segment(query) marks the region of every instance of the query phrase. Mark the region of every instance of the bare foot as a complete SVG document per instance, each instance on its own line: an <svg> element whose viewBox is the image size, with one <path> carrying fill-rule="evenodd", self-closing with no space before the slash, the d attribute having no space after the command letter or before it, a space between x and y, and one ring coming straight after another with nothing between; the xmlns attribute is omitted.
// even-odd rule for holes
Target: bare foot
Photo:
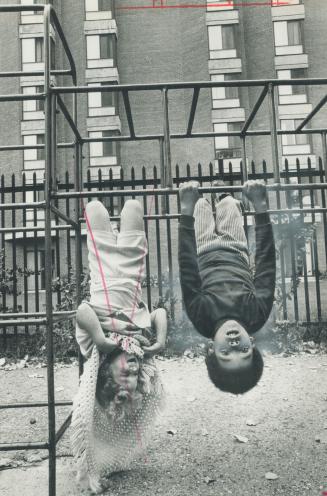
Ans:
<svg viewBox="0 0 327 496"><path fill-rule="evenodd" d="M187 215L192 216L194 212L194 208L200 196L198 189L200 185L197 181L190 181L181 184L179 188L179 194L181 205L181 215Z"/></svg>

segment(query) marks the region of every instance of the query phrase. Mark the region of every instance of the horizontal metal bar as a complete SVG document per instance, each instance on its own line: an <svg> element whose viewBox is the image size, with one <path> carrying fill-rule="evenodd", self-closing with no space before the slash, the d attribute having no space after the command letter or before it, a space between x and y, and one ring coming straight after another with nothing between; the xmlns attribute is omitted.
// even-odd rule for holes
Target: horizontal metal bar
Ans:
<svg viewBox="0 0 327 496"><path fill-rule="evenodd" d="M73 220L68 217L67 215L62 212L57 208L53 205L50 205L51 210L55 215L64 220L69 224L76 229L80 228L79 227L77 223Z"/></svg>
<svg viewBox="0 0 327 496"><path fill-rule="evenodd" d="M307 116L300 124L296 129L297 132L301 131L303 128L325 104L327 101L327 94L325 97L320 100L320 101Z"/></svg>
<svg viewBox="0 0 327 496"><path fill-rule="evenodd" d="M43 11L45 6L41 4L18 5L17 5L7 4L8 5L4 5L0 6L0 12L13 12L32 11Z"/></svg>
<svg viewBox="0 0 327 496"><path fill-rule="evenodd" d="M0 228L0 233L15 233L38 232L43 231L45 230L45 226L41 227L42 226L34 226L28 227L24 226L26 227L12 227ZM51 230L59 231L64 230L70 229L73 227L70 225L56 225L51 227Z"/></svg>
<svg viewBox="0 0 327 496"><path fill-rule="evenodd" d="M41 93L36 93L34 94L16 94L4 95L0 95L0 102L15 101L36 100L44 100L45 98L45 94Z"/></svg>
<svg viewBox="0 0 327 496"><path fill-rule="evenodd" d="M45 317L47 313L43 312L18 312L14 313L0 313L0 319L23 318L27 317L25 318ZM72 311L55 311L53 312L53 316L54 318L58 317L67 318L73 317L77 314L75 310L70 310Z"/></svg>
<svg viewBox="0 0 327 496"><path fill-rule="evenodd" d="M37 71L18 71L0 72L0 78L22 77L31 76L44 76L44 72L45 71L39 70ZM52 71L51 69L51 76L71 76L73 71L69 70L57 70L53 69Z"/></svg>
<svg viewBox="0 0 327 496"><path fill-rule="evenodd" d="M155 135L135 135L133 139L130 135L123 136L119 136L119 135L107 137L91 138L87 136L83 137L82 138L83 143L109 142L113 142L136 141L157 140L164 137L164 135L162 134L159 134Z"/></svg>
<svg viewBox="0 0 327 496"><path fill-rule="evenodd" d="M158 196L162 195L175 194L177 195L179 190L176 188L171 189L159 188L152 189L141 189L137 190L133 189L127 190L108 190L104 191L102 190L71 192L54 193L51 198L81 198L98 196L99 197L122 196L152 196L150 195ZM306 190L323 190L327 189L327 183L314 183L288 184L281 183L279 184L267 184L267 191ZM212 187L200 187L199 192L203 193L220 192L231 192L242 191L242 185L234 186L226 186Z"/></svg>
<svg viewBox="0 0 327 496"><path fill-rule="evenodd" d="M58 430L56 434L55 440L57 444L64 434L70 425L72 416L72 411L65 420L61 426Z"/></svg>
<svg viewBox="0 0 327 496"><path fill-rule="evenodd" d="M44 149L46 145L40 144L36 145L12 145L0 146L0 151L12 151L36 149ZM58 143L57 146L59 148L72 148L76 145L73 143Z"/></svg>
<svg viewBox="0 0 327 496"><path fill-rule="evenodd" d="M0 327L14 326L25 325L27 324L32 325L44 325L47 323L47 319L15 319L11 320L0 320Z"/></svg>
<svg viewBox="0 0 327 496"><path fill-rule="evenodd" d="M268 87L268 85L263 88L263 89L249 116L246 121L241 131L241 137L243 137L251 124L256 115L264 100L268 92L269 85Z"/></svg>
<svg viewBox="0 0 327 496"><path fill-rule="evenodd" d="M63 113L64 116L75 136L77 140L81 143L83 141L78 129L65 104L61 98L58 94L57 97L58 105Z"/></svg>
<svg viewBox="0 0 327 496"><path fill-rule="evenodd" d="M46 407L48 406L48 402L22 402L20 403L0 404L0 410L10 409L31 408L35 408ZM56 407L66 406L70 406L74 403L70 400L64 400L60 401L57 401L55 404Z"/></svg>
<svg viewBox="0 0 327 496"><path fill-rule="evenodd" d="M45 208L45 202L30 202L28 203L12 203L0 204L0 210L5 210L24 209L41 208Z"/></svg>
<svg viewBox="0 0 327 496"><path fill-rule="evenodd" d="M58 94L71 93L84 93L101 92L109 90L114 92L127 91L160 91L164 89L170 90L179 89L209 88L222 87L248 87L265 86L269 84L276 86L281 86L314 85L322 85L327 84L327 78L306 78L304 79L267 79L249 80L213 81L191 82L176 82L140 84L132 84L104 85L100 87L81 86L71 87L57 87L53 88L53 91Z"/></svg>
<svg viewBox="0 0 327 496"><path fill-rule="evenodd" d="M31 442L27 443L9 443L11 444L1 443L0 446L0 451L7 451L24 450L45 449L49 449L49 444L46 442Z"/></svg>
<svg viewBox="0 0 327 496"><path fill-rule="evenodd" d="M83 143L106 142L118 142L135 141L158 140L164 138L163 134L157 134L155 135L135 135L133 139L131 136L117 136L93 138L87 137L82 137ZM173 139L203 138L226 137L242 137L241 132L236 131L224 132L200 132L188 134L187 133L171 134L169 138ZM298 133L294 130L277 130L277 135L311 134L321 134L322 132L326 132L326 129L319 128L317 129L306 129ZM271 134L269 130L247 130L245 136L262 136Z"/></svg>

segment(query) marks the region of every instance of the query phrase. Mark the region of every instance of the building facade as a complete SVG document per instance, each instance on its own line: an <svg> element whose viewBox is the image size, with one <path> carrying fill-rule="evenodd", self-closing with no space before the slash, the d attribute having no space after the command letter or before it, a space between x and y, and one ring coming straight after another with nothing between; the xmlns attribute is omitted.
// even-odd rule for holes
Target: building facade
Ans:
<svg viewBox="0 0 327 496"><path fill-rule="evenodd" d="M185 1L165 0L52 0L76 62L79 85L100 86L104 84L182 81L319 77L323 76L327 50L326 26L327 13L322 0L290 0L269 6L266 2L251 4L248 0L232 1L219 0L203 5L203 0L191 0L184 9ZM23 12L19 14L4 14L0 22L1 52L1 70L37 70L43 68L43 17L41 12ZM240 130L259 94L259 88L234 88L201 90L194 130L225 132ZM122 98L115 93L95 93L78 97L79 127L83 135L92 138L129 133ZM106 175L109 167L117 171L122 167L159 164L158 142L119 143L90 143L85 151L85 170L90 169L93 178L99 169ZM44 125L43 102L30 100L19 104L3 104L6 109L0 117L2 132L1 144L44 144ZM172 141L172 162L197 164L222 159L237 171L241 157L241 143L238 137L217 137L204 139ZM278 90L277 107L280 129L293 130L324 94L324 87L283 86ZM131 95L131 104L137 134L162 132L162 111L160 93L139 92ZM297 156L304 168L309 157L314 168L322 147L318 137L288 135L279 140L281 168L285 157L293 166ZM34 171L41 180L44 167L44 152L30 149L23 154L10 152L3 161L14 172L25 171L27 180ZM170 93L170 132L185 132L193 92L180 90ZM25 76L15 80L1 79L3 93L15 91L29 94L43 91L42 76ZM247 153L249 159L271 162L270 137L248 138ZM65 63L63 52L54 32L52 32L52 67L61 68ZM265 102L254 123L255 129L269 129L268 108ZM62 153L59 173L71 169L71 158L68 152ZM58 123L58 141L70 135L66 124ZM327 116L325 108L314 119L315 127L323 126ZM70 84L66 77L53 78L53 84ZM21 0L21 4L30 4L32 0Z"/></svg>
<svg viewBox="0 0 327 496"><path fill-rule="evenodd" d="M163 82L320 77L324 77L327 61L327 11L322 0L290 0L269 4L265 1L251 2L245 0L153 0L52 0L76 63L78 84L98 87L104 85ZM28 150L1 151L0 174L15 174L17 183L24 172L26 184L43 181L45 163L44 150L32 146L44 144L44 105L42 100L28 100L24 102L1 102L0 125L0 145L30 145ZM44 62L43 35L43 15L35 10L20 13L2 14L0 18L0 71L25 71L42 70ZM193 130L221 132L240 130L259 96L261 88L232 88L201 90ZM118 177L122 170L144 166L150 170L161 161L158 141L132 142L95 142L84 146L83 174L89 173L92 180L96 180L100 170L102 178ZM78 94L78 126L82 136L96 138L130 134L122 97L110 92ZM224 169L239 172L242 153L240 139L235 136L171 141L172 165L189 163L195 172L198 163L207 164L212 161L217 171L219 158L223 161ZM324 86L290 86L281 86L276 97L278 128L294 130L326 93ZM136 134L162 133L163 128L163 112L160 92L143 92L129 94ZM279 138L279 162L281 171L287 158L290 168L295 167L297 158L302 169L307 169L309 157L313 168L317 167L317 158L322 152L320 136L289 135ZM19 236L23 240L20 258L24 266L42 270L28 290L43 289L42 272L45 264L42 232L36 244L34 233ZM170 133L185 133L190 112L192 89L169 92ZM24 76L10 79L0 78L0 94L18 93L35 94L43 92L43 76ZM248 160L260 163L263 159L272 170L271 136L247 138L246 148ZM73 175L73 150L59 149L57 159L57 177L62 181L67 171ZM54 30L51 34L51 62L53 69L68 67L60 42ZM59 143L74 141L72 134L62 115L58 113L57 136ZM269 129L269 110L266 100L251 126L256 129ZM43 212L27 211L24 225L43 225ZM327 109L323 107L313 120L314 127L324 127L327 120ZM42 192L29 190L25 194L25 201L42 200ZM68 77L52 76L52 85L72 85ZM313 252L309 241L307 251L307 265L314 273ZM65 104L71 109L72 96L64 96ZM20 4L30 5L33 0L17 0ZM58 270L55 249L53 265ZM14 238L8 234L5 241L10 241ZM176 244L176 232L172 240Z"/></svg>

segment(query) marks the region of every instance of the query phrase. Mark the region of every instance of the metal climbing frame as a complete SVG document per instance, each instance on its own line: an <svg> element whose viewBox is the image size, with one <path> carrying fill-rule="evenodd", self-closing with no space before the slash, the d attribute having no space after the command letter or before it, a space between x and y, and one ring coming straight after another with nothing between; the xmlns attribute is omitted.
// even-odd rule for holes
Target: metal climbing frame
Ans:
<svg viewBox="0 0 327 496"><path fill-rule="evenodd" d="M4 72L0 73L1 78L44 75L44 93L30 95L24 94L0 95L0 102L32 100L45 100L45 145L16 145L0 146L0 151L34 149L45 148L45 163L44 202L0 204L0 211L18 209L39 208L45 210L45 260L51 260L51 231L72 227L75 231L75 265L77 274L81 269L81 215L80 198L95 196L97 197L150 195L160 195L163 199L166 194L177 194L177 190L172 189L172 179L170 143L172 139L199 138L211 138L221 136L239 136L242 143L242 177L244 182L247 178L246 159L246 141L247 137L270 135L273 155L274 183L267 188L277 192L277 210L270 211L276 213L295 213L294 209L282 209L279 195L280 191L299 190L327 189L327 158L326 137L327 129L303 129L327 101L327 95L321 100L294 132L277 129L275 97L275 88L284 85L327 85L327 78L287 80L253 80L214 82L200 82L118 85L95 87L77 86L75 64L64 34L55 11L51 5L4 5L0 6L0 13L30 11L43 11L44 21L44 71L32 71ZM150 140L158 142L161 168L161 187L155 190L83 191L81 178L83 145L90 142L121 141L142 141ZM52 277L50 263L45 270L46 311L23 314L11 313L1 314L0 326L30 324L47 325L47 376L48 402L20 403L0 405L0 409L11 408L48 407L48 440L43 442L28 442L0 444L0 451L34 449L47 449L49 453L49 496L56 496L56 445L63 435L70 423L70 415L56 432L55 419L55 407L71 405L71 401L55 401L54 384L53 324L55 319L65 319L74 317L74 312L54 312L52 301ZM192 132L200 91L204 89L227 86L263 88L241 131L220 133L214 132ZM322 142L325 182L317 184L281 184L280 179L278 148L278 136L290 134L320 134ZM129 129L129 135L98 138L82 137L78 129L77 122L77 93L106 92L118 92L122 95ZM136 133L129 96L132 91L161 92L163 132L159 134L141 135ZM168 95L171 90L194 90L185 133L170 133L169 124L169 108ZM57 192L56 187L56 158L57 148L74 148L74 192ZM50 31L53 25L63 45L70 69L56 70L50 67L51 54ZM74 143L57 143L56 130L56 109L58 105L74 135ZM249 130L250 126L266 97L268 98L270 117L270 130ZM62 198L75 200L75 215L73 220L58 209L53 202ZM71 76L72 87L53 87L50 80L52 75ZM73 109L71 115L61 96L68 93L73 94ZM63 221L65 225L51 226L52 214ZM80 301L81 291L79 278L76 278L77 293L76 306ZM241 191L241 186L223 186L224 191ZM202 192L219 191L223 187L201 188ZM299 209L303 213L318 212L313 208ZM175 218L179 214L168 214L162 213L168 218ZM16 227L3 229L3 232L17 231ZM25 230L36 231L35 226L22 228ZM327 213L327 208L319 208L319 212Z"/></svg>

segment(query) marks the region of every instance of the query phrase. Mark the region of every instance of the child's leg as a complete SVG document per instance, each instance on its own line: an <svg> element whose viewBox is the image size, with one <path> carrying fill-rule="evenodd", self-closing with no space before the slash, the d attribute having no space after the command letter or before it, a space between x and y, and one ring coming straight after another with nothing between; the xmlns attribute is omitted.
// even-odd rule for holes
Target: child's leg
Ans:
<svg viewBox="0 0 327 496"><path fill-rule="evenodd" d="M220 200L216 205L216 231L219 238L219 242L221 246L234 250L245 256L247 259L248 255L248 245L243 226L243 218L239 201L229 195Z"/></svg>
<svg viewBox="0 0 327 496"><path fill-rule="evenodd" d="M88 231L91 230L102 230L110 232L113 232L108 212L102 203L98 201L94 200L86 204L85 211L85 215L87 226Z"/></svg>
<svg viewBox="0 0 327 496"><path fill-rule="evenodd" d="M194 225L197 249L198 255L207 251L211 251L213 247L217 245L217 237L216 228L211 206L208 201L203 198L200 198L195 205L194 214L195 221Z"/></svg>
<svg viewBox="0 0 327 496"><path fill-rule="evenodd" d="M133 284L133 288L132 292L134 293L133 300L138 303L142 295L141 284L145 276L145 260L148 250L147 240L144 229L143 213L143 209L140 203L136 200L131 199L126 201L121 213L120 230L117 239L117 246L119 250L118 266L122 278L127 279Z"/></svg>
<svg viewBox="0 0 327 496"><path fill-rule="evenodd" d="M131 199L126 201L123 208L121 212L120 232L135 231L144 231L143 213L143 209L140 203L136 200Z"/></svg>

